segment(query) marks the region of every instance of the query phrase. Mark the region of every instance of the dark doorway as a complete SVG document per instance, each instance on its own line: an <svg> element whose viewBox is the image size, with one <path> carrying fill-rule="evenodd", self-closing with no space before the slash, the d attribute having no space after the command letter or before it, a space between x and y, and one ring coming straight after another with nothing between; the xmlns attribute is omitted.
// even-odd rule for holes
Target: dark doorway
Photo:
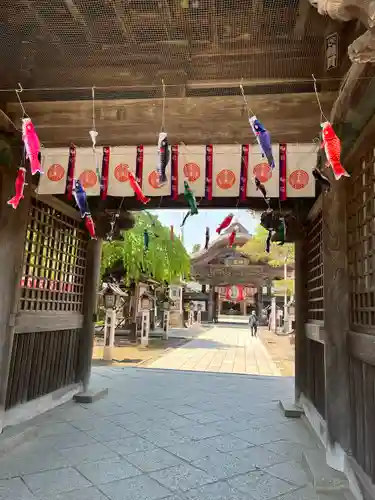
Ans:
<svg viewBox="0 0 375 500"><path fill-rule="evenodd" d="M230 315L241 314L241 307L239 302L237 302L223 301L222 305L222 309L221 313L225 315Z"/></svg>

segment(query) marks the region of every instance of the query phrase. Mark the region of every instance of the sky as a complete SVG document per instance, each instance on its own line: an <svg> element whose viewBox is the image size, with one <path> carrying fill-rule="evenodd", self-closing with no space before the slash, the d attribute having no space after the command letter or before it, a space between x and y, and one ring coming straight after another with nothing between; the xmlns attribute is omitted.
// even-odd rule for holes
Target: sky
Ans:
<svg viewBox="0 0 375 500"><path fill-rule="evenodd" d="M205 241L205 232L207 225L210 229L210 240L213 241L216 236L216 228L229 213L233 213L235 217L235 221L239 222L252 234L259 223L259 218L255 218L249 212L244 209L240 210L226 209L224 210L214 209L208 210L199 210L199 214L189 217L186 222L184 228L184 245L190 253L194 244L200 244L203 248ZM175 234L181 234L180 226L184 215L186 214L186 210L174 210L162 209L150 211L154 214L157 215L161 223L167 226L173 225Z"/></svg>

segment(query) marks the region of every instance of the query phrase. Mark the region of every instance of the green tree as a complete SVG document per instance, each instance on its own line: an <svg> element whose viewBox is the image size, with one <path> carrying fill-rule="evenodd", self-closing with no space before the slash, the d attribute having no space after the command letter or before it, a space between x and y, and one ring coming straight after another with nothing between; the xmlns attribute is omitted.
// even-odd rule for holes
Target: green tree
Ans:
<svg viewBox="0 0 375 500"><path fill-rule="evenodd" d="M241 248L241 252L249 256L252 260L257 261L266 262L274 267L284 266L285 261L288 266L294 263L294 243L286 243L280 247L277 243L271 243L270 253L268 255L265 250L268 233L262 226L258 226L255 231L250 240Z"/></svg>
<svg viewBox="0 0 375 500"><path fill-rule="evenodd" d="M197 243L193 245L192 250L192 254L193 254L200 251L201 247L202 246L198 243Z"/></svg>
<svg viewBox="0 0 375 500"><path fill-rule="evenodd" d="M134 228L123 233L124 241L104 242L102 261L102 274L116 263L123 261L126 282L138 281L143 276L148 276L160 282L165 281L169 283L183 277L188 278L190 274L190 258L180 239L176 235L171 239L170 228L161 224L157 217L146 212L138 212L136 216L136 222ZM144 229L149 233L149 246L147 252L144 247Z"/></svg>
<svg viewBox="0 0 375 500"><path fill-rule="evenodd" d="M285 264L289 266L294 264L294 243L285 243L284 245L280 246L276 243L271 242L270 254L266 253L265 248L268 235L268 231L261 226L258 226L255 231L253 237L241 248L241 252L249 256L252 260L265 262L274 267L281 267ZM286 288L289 296L294 294L294 279L282 279L280 280L276 280L272 283L276 290L275 295L284 295L283 289ZM279 287L280 292L276 291Z"/></svg>

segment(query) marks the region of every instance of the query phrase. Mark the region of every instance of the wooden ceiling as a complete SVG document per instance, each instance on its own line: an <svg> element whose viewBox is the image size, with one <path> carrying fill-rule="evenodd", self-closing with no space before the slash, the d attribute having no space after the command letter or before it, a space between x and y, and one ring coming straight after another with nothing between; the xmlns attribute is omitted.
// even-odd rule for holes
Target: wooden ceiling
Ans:
<svg viewBox="0 0 375 500"><path fill-rule="evenodd" d="M243 112L242 96L231 97L208 97L174 98L166 102L165 123L171 143L204 144L213 144L248 143L254 140L247 118L247 114ZM99 134L98 138L102 145L120 145L155 144L160 130L162 110L162 103L160 99L145 99L143 100L117 100L96 102L96 127ZM314 93L307 94L285 94L254 96L251 100L253 110L258 114L271 131L273 142L311 142L318 136L320 116ZM26 104L27 111L37 126L39 136L45 147L65 146L72 142L78 146L88 146L91 140L88 133L91 127L92 105L90 101L79 101L63 102L36 102ZM12 103L7 105L6 111L16 124L21 117L19 104ZM331 109L336 94L331 92L322 95L322 104L327 109Z"/></svg>
<svg viewBox="0 0 375 500"><path fill-rule="evenodd" d="M318 79L324 76L324 45L328 20L320 16L306 0L55 0L2 0L0 7L0 64L2 75L0 107L17 123L21 113L13 92L19 81L25 90L21 96L45 146L62 146L73 142L79 146L88 145L92 118L91 87L95 85L96 105L95 115L100 144L122 145L133 144L154 144L161 125L161 79L165 81L167 94L165 121L171 142L200 143L250 142L251 136L239 89L239 82L243 77L251 108L267 125L275 142L309 142L318 134L320 116L316 103L311 80L312 72ZM327 110L331 109L339 83L339 78L330 93L322 92L322 101Z"/></svg>

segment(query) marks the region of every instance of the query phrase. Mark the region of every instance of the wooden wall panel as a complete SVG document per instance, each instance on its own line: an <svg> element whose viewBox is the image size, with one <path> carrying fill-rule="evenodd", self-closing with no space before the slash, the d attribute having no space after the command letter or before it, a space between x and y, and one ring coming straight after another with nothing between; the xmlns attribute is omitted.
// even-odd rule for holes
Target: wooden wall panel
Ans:
<svg viewBox="0 0 375 500"><path fill-rule="evenodd" d="M374 223L375 201L374 183L375 169L375 156L372 143L368 143L365 128L361 142L356 145L357 154L351 157L352 175L347 184L347 219L348 271L350 299L350 315L349 320L350 330L348 337L350 397L350 442L353 458L353 464L366 498L373 498L369 492L371 483L375 483L375 427L374 423L375 405L375 230Z"/></svg>
<svg viewBox="0 0 375 500"><path fill-rule="evenodd" d="M77 364L80 330L58 330L47 332L32 332L15 335L13 345L6 402L6 409L31 400L73 383L77 381Z"/></svg>

